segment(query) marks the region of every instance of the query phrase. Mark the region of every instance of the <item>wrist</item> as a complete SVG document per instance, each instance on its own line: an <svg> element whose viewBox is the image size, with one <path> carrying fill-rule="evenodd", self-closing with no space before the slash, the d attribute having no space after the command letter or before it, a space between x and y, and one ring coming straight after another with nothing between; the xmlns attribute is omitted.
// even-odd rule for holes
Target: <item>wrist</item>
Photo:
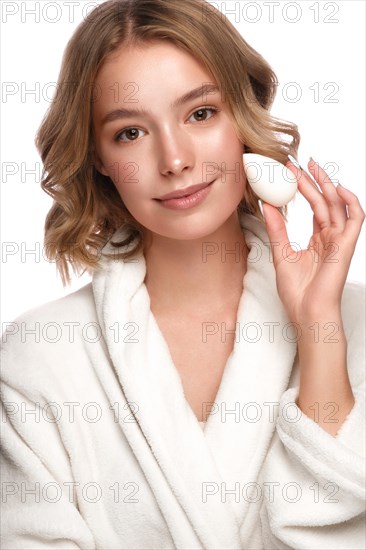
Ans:
<svg viewBox="0 0 366 550"><path fill-rule="evenodd" d="M327 310L329 311L324 310L310 314L302 315L294 324L296 328L298 336L298 342L299 354L303 347L314 346L321 344L327 344L330 349L333 345L346 343L344 328L340 309Z"/></svg>
<svg viewBox="0 0 366 550"><path fill-rule="evenodd" d="M293 312L294 314L292 320L300 325L310 324L316 322L325 321L336 321L342 319L341 306L340 302L335 302L337 303L327 305L323 304L312 305L311 307L305 308L299 311Z"/></svg>

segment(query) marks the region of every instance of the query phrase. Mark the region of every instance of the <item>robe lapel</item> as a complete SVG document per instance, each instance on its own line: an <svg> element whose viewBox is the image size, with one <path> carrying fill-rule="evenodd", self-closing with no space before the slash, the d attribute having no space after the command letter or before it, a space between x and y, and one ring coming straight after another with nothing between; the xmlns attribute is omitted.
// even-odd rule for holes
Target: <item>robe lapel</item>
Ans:
<svg viewBox="0 0 366 550"><path fill-rule="evenodd" d="M107 262L106 269L95 273L93 279L93 286L98 316L111 359L127 401L135 404L137 423L125 423L121 427L146 476L169 527L177 548L240 549L239 526L231 510L217 499L205 502L202 496L202 484L206 481L220 483L221 479L214 460L203 433L184 395L182 383L171 358L169 350L150 309L150 302L146 287L143 283L146 269L144 258L141 254L136 262ZM135 336L128 338L123 328L134 329ZM115 336L117 325L121 327L119 340ZM167 482L171 495L164 489ZM155 468L151 466L152 457L155 462Z"/></svg>
<svg viewBox="0 0 366 550"><path fill-rule="evenodd" d="M239 305L237 319L238 336L232 354L229 358L217 396L206 426L206 439L228 491L238 489L232 495L228 495L238 521L242 525L248 516L247 510L261 493L264 497L263 487L254 487L275 429L275 422L279 409L278 405L282 394L287 388L296 354L296 333L292 329L276 288L275 270L270 256L269 239L264 227L257 219L251 216L246 216L241 220L246 242L249 248L247 272L244 278L244 290Z"/></svg>
<svg viewBox="0 0 366 550"><path fill-rule="evenodd" d="M98 316L111 358L127 401L137 404L136 423L124 424L122 428L149 481L178 548L217 548L236 549L241 547L239 532L249 503L241 497L238 503L235 495L229 495L226 502L221 490L232 490L236 483L242 485L257 479L258 473L275 428L275 416L270 423L265 403L278 402L282 393L286 390L296 350L296 344L287 342L282 336L282 329L288 321L277 294L273 264L269 263L269 248L262 243L268 238L262 224L250 215L242 218L245 237L251 249L248 260L248 270L244 279L244 290L238 310L239 329L248 337L240 337L227 363L212 413L203 432L185 397L180 377L174 365L166 342L150 309L150 299L144 282L146 267L143 255L138 255L135 261L118 262L102 260L103 269L93 275L93 286ZM224 414L226 409L247 406L248 402L256 403L263 415L256 423ZM280 323L279 336L270 341L265 323ZM262 332L258 341L253 342L247 323L258 324ZM120 328L118 339L116 335L116 325ZM107 244L104 251L112 252ZM168 482L168 493L163 487ZM153 458L156 467L150 466ZM258 249L263 250L260 258ZM246 413L253 413L255 407Z"/></svg>

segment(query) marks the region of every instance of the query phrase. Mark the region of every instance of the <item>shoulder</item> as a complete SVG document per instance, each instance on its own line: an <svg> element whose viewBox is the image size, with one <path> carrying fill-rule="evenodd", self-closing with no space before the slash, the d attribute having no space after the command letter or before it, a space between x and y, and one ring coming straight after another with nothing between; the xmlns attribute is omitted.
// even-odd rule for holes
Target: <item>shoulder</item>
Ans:
<svg viewBox="0 0 366 550"><path fill-rule="evenodd" d="M14 324L19 325L22 323L31 323L52 321L56 322L72 317L81 317L86 310L93 310L94 306L92 287L92 283L88 283L79 289L60 298L41 304L22 313L14 319L11 323L7 323L5 328L9 328ZM5 332L4 330L3 337Z"/></svg>
<svg viewBox="0 0 366 550"><path fill-rule="evenodd" d="M82 363L85 355L86 335L90 341L95 342L95 333L99 331L91 282L77 290L65 296L38 306L23 313L7 324L1 338L1 377L4 382L14 387L34 387L46 384L55 376L66 376L73 369L73 365Z"/></svg>
<svg viewBox="0 0 366 550"><path fill-rule="evenodd" d="M60 333L62 328L81 321L85 322L89 319L94 320L96 316L92 288L92 283L88 284L73 292L60 298L42 304L28 310L19 315L11 322L3 323L4 330L2 334L2 347L8 348L12 341L21 342L26 339L28 335L34 334L34 341L39 340L38 336L43 336L46 341L47 332L49 332L49 339L52 340L51 331ZM30 344L32 339L29 336L28 343ZM54 341L56 337L54 333Z"/></svg>

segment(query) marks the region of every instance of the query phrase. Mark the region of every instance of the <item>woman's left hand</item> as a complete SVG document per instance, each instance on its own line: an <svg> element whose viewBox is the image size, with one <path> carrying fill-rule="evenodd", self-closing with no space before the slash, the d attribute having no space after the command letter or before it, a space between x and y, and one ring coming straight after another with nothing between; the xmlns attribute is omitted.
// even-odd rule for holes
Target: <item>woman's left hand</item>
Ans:
<svg viewBox="0 0 366 550"><path fill-rule="evenodd" d="M276 208L263 202L263 212L270 241L276 275L277 289L291 322L299 323L340 310L341 298L352 258L365 216L364 212L356 195L342 186L333 184L324 170L310 158L308 166L310 172L319 186L317 186L307 173L290 162L286 165L297 177L298 189L309 203L313 211L313 232L306 250L294 250L289 240L284 220Z"/></svg>

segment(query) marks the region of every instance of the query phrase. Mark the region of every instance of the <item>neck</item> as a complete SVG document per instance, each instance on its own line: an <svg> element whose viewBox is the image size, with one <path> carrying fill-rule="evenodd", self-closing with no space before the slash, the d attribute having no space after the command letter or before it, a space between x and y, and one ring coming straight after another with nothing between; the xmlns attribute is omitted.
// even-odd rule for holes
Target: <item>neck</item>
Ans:
<svg viewBox="0 0 366 550"><path fill-rule="evenodd" d="M238 303L243 289L243 280L247 265L247 247L239 221L238 215L235 211L232 216L215 232L203 238L186 241L171 239L155 234L149 233L146 242L145 250L146 272L145 283L151 299L151 306L160 309L175 309L181 312L194 310L200 313L230 309L233 305Z"/></svg>

